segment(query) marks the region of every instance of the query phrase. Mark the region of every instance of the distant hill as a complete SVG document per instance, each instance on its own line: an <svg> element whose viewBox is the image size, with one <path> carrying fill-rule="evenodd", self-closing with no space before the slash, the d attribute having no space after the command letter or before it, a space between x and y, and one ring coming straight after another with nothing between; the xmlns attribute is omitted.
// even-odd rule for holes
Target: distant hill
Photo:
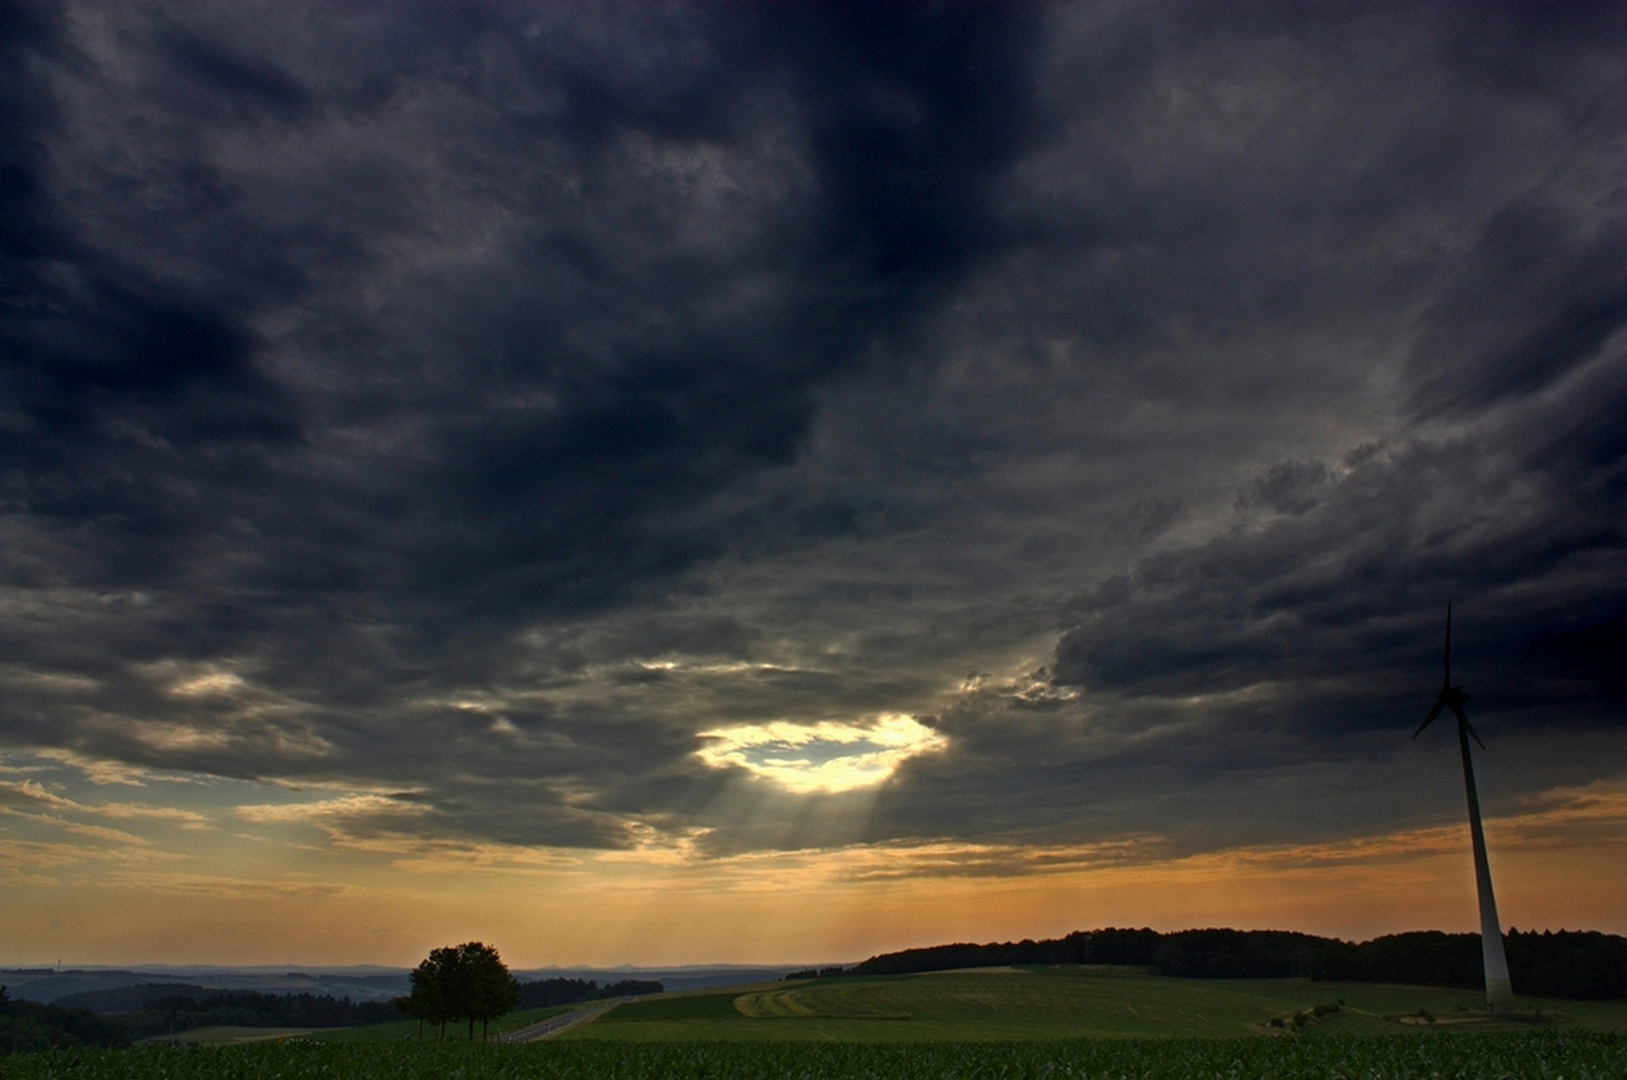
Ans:
<svg viewBox="0 0 1627 1080"><path fill-rule="evenodd" d="M87 990L68 994L54 1000L52 1004L65 1008L79 1008L102 1014L131 1012L144 1008L149 1001L166 996L207 995L211 992L202 986L180 983L142 983L108 989Z"/></svg>
<svg viewBox="0 0 1627 1080"><path fill-rule="evenodd" d="M400 1012L385 1002L353 1002L349 998L308 994L272 994L241 990L213 990L194 985L171 983L149 983L115 989L86 991L65 996L45 1008L115 1015L133 1037L179 1032L206 1026L331 1028L391 1022L403 1018Z"/></svg>
<svg viewBox="0 0 1627 1080"><path fill-rule="evenodd" d="M385 1001L410 993L409 970L381 968L320 968L313 971L271 968L174 967L158 966L139 969L0 969L0 984L8 984L11 999L50 1003L90 991L113 991L145 985L178 985L210 991L252 991L282 995L306 993L350 998L353 1002ZM557 968L517 969L512 972L521 982L566 979L592 981L601 987L624 982L660 982L668 992L773 980L789 968L754 965L703 965L651 968L626 965L610 968Z"/></svg>
<svg viewBox="0 0 1627 1080"><path fill-rule="evenodd" d="M685 991L763 981L771 981L779 977L787 970L787 966L727 965L664 967L640 967L624 965L612 968L560 968L514 969L512 973L522 982L561 979L590 981L602 984L613 984L627 980L660 982L667 992Z"/></svg>
<svg viewBox="0 0 1627 1080"><path fill-rule="evenodd" d="M27 1000L42 1003L51 1003L63 996L81 991L113 989L138 983L154 981L162 977L155 974L122 970L70 971L11 970L0 972L0 982L8 983L10 996L14 1000Z"/></svg>
<svg viewBox="0 0 1627 1080"><path fill-rule="evenodd" d="M1431 931L1392 935L1357 944L1298 932L1219 929L1196 929L1164 934L1148 929L1106 929L1074 932L1061 939L981 944L960 943L883 953L844 970L844 974L892 974L1017 965L1096 964L1138 966L1169 976L1201 978L1277 978L1297 976L1326 981L1378 982L1477 989L1483 986L1479 935ZM1505 938L1511 978L1518 992L1538 996L1596 1000L1627 997L1627 938L1595 932L1522 933L1512 929ZM839 969L823 969L819 974L836 974Z"/></svg>
<svg viewBox="0 0 1627 1080"><path fill-rule="evenodd" d="M593 980L550 978L520 983L520 1008L526 1009L546 1007L590 1000L661 994L665 988L659 980L622 980L602 986Z"/></svg>
<svg viewBox="0 0 1627 1080"><path fill-rule="evenodd" d="M58 972L50 969L0 970L0 983L8 983L12 999L52 1003L74 994L152 984L182 984L212 991L255 991L265 993L347 996L355 1001L386 1001L409 992L408 971L383 969L319 971L315 973L294 970L161 968L157 970L101 969L70 969Z"/></svg>

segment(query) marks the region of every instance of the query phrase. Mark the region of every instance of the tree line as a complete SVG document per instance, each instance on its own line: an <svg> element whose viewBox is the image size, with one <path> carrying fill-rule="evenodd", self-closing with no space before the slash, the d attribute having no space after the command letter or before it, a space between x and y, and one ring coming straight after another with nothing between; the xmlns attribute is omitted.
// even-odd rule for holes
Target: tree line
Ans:
<svg viewBox="0 0 1627 1080"><path fill-rule="evenodd" d="M1504 939L1510 977L1518 993L1538 996L1601 1000L1627 997L1627 938L1593 931L1525 932L1511 929ZM1329 980L1403 982L1467 988L1484 988L1480 935L1419 932L1382 937L1356 945L1338 942L1320 952L1312 977Z"/></svg>
<svg viewBox="0 0 1627 1080"><path fill-rule="evenodd" d="M1483 988L1479 934L1430 931L1391 935L1360 943L1293 932L1202 929L1163 934L1150 929L1107 929L1075 932L1059 939L982 944L957 943L877 955L849 968L808 969L793 976L812 977L839 974L899 974L959 968L1018 965L1095 964L1140 966L1168 976L1202 978L1266 978L1305 977L1322 981L1381 982L1464 988ZM1627 938L1595 932L1521 932L1512 928L1504 938L1512 983L1520 994L1578 999L1627 998Z"/></svg>
<svg viewBox="0 0 1627 1080"><path fill-rule="evenodd" d="M123 987L79 992L61 997L53 1004L66 1008L83 1008L99 1014L114 1013L133 1038L183 1031L211 1025L324 1028L381 1023L400 1019L398 1011L385 1002L356 1002L345 996L212 989L186 983L146 983Z"/></svg>
<svg viewBox="0 0 1627 1080"><path fill-rule="evenodd" d="M557 977L520 983L520 996L519 1008L537 1008L574 1003L580 1001L659 993L665 990L660 981L628 979L601 986L594 980L588 980Z"/></svg>
<svg viewBox="0 0 1627 1080"><path fill-rule="evenodd" d="M1151 965L1161 934L1150 929L1107 928L1093 931L1078 931L1059 939L983 944L959 943L905 950L874 956L846 970L850 974L900 974L967 967L1006 966L1020 964L1060 965L1067 964L1107 964L1145 966ZM843 973L843 969L823 968L819 975Z"/></svg>
<svg viewBox="0 0 1627 1080"><path fill-rule="evenodd" d="M330 995L264 993L244 990L218 991L201 997L177 994L153 998L144 1004L142 1011L126 1016L135 1037L216 1025L255 1027L326 1028L391 1022L400 1018L396 1010L386 1002L352 1002L348 996L337 998Z"/></svg>
<svg viewBox="0 0 1627 1080"><path fill-rule="evenodd" d="M811 979L823 977L837 976L847 974L849 969L838 965L819 968L809 968L790 972L780 977L780 981Z"/></svg>
<svg viewBox="0 0 1627 1080"><path fill-rule="evenodd" d="M130 1038L128 1028L115 1020L98 1015L85 1008L69 1008L10 998L8 987L0 985L0 1055L85 1046L113 1047L127 1045Z"/></svg>
<svg viewBox="0 0 1627 1080"><path fill-rule="evenodd" d="M136 1039L214 1025L316 1028L354 1026L398 1020L397 1010L383 1002L357 1002L328 995L263 993L244 990L211 991L188 984L144 984L111 991L93 991L70 995L52 1004L10 999L7 987L0 987L0 1053L84 1046L123 1046Z"/></svg>

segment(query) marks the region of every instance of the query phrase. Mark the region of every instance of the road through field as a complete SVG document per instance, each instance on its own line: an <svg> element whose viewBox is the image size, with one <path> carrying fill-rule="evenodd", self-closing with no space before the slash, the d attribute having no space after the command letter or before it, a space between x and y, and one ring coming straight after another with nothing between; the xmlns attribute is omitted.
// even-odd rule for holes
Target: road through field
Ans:
<svg viewBox="0 0 1627 1080"><path fill-rule="evenodd" d="M621 1004L635 1000L632 996L609 1001L603 1001L552 1017L520 1029L504 1033L497 1041L508 1043L523 1043L536 1041L558 1033L571 1027L590 1021Z"/></svg>

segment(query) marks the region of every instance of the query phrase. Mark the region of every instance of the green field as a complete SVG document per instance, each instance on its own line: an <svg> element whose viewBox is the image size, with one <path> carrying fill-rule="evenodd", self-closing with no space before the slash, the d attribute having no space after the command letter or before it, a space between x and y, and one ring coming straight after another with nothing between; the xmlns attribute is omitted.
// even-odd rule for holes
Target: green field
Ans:
<svg viewBox="0 0 1627 1080"><path fill-rule="evenodd" d="M416 1040L439 1041L442 1035L437 1028L424 1028L420 1036L420 1024L412 1019L394 1022L361 1026L318 1029L240 1027L212 1025L170 1035L155 1036L141 1041L143 1045L166 1043L199 1044L226 1044L295 1038L326 1043L395 1043ZM581 1003L512 1012L489 1024L489 1035L493 1037L578 1008ZM445 1037L449 1041L467 1041L468 1031L466 1024L455 1023L447 1025ZM476 1024L475 1037L480 1038L481 1028Z"/></svg>
<svg viewBox="0 0 1627 1080"><path fill-rule="evenodd" d="M515 1045L417 1038L413 1022L322 1032L281 1042L172 1045L120 1050L51 1051L0 1058L3 1080L698 1080L1236 1080L1621 1080L1627 1076L1627 1002L1565 1002L1522 998L1523 1018L1493 1024L1483 1018L1476 992L1297 980L1195 980L1163 978L1124 968L1041 968L955 972L896 977L846 977L657 996L619 1006L595 1021L539 1043ZM513 1029L571 1007L512 1013L499 1027Z"/></svg>
<svg viewBox="0 0 1627 1080"><path fill-rule="evenodd" d="M343 1028L317 1029L305 1036L313 1041L338 1043L389 1043L411 1041L421 1037L427 1041L438 1041L441 1037L439 1030L432 1027L422 1027L415 1019L389 1023ZM552 1016L571 1011L591 1002L579 1002L571 1004L515 1011L490 1023L488 1033L493 1038L502 1033L519 1029ZM445 1034L445 1039L468 1041L468 1028L465 1023L448 1023ZM474 1030L476 1039L480 1038L481 1028L477 1023Z"/></svg>
<svg viewBox="0 0 1627 1080"><path fill-rule="evenodd" d="M252 1042L281 1040L310 1034L314 1029L212 1025L167 1035L154 1036L137 1041L137 1045L143 1046L167 1043L176 1044L238 1044Z"/></svg>
<svg viewBox="0 0 1627 1080"><path fill-rule="evenodd" d="M1564 1002L1531 998L1518 1001L1526 1019L1494 1024L1482 1017L1483 997L1476 991L1288 980L1204 980L1165 978L1122 967L980 970L886 977L846 977L653 998L621 1006L596 1021L560 1035L561 1040L669 1041L688 1040L896 1042L1188 1037L1378 1035L1529 1029L1539 1011L1547 1028L1627 1032L1627 1002Z"/></svg>
<svg viewBox="0 0 1627 1080"><path fill-rule="evenodd" d="M1311 1039L1122 1039L968 1043L634 1042L553 1041L524 1045L417 1042L365 1046L305 1042L156 1047L122 1051L55 1051L0 1058L0 1073L8 1080L862 1080L1289 1080L1618 1080L1627 1075L1627 1034L1542 1029L1438 1038L1339 1036Z"/></svg>

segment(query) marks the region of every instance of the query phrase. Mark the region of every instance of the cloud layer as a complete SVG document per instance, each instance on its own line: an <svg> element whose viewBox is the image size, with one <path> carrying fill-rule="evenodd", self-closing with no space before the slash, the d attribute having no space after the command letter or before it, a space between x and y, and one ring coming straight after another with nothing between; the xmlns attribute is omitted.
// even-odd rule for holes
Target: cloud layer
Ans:
<svg viewBox="0 0 1627 1080"><path fill-rule="evenodd" d="M245 804L246 824L311 822L348 841L688 852L695 858L846 844L1108 845L1151 836L1177 853L1432 825L1458 812L1440 747L1405 742L1434 695L1445 601L1457 602L1456 665L1487 744L1490 806L1622 775L1627 583L1627 18L1618 6L925 6L85 5L0 8L0 656L0 740L13 760L77 764L82 782L190 775L307 791L311 806ZM884 713L916 718L942 749L904 758L864 792L797 792L703 749L708 731L867 724ZM84 793L22 779L3 790L39 815Z"/></svg>

